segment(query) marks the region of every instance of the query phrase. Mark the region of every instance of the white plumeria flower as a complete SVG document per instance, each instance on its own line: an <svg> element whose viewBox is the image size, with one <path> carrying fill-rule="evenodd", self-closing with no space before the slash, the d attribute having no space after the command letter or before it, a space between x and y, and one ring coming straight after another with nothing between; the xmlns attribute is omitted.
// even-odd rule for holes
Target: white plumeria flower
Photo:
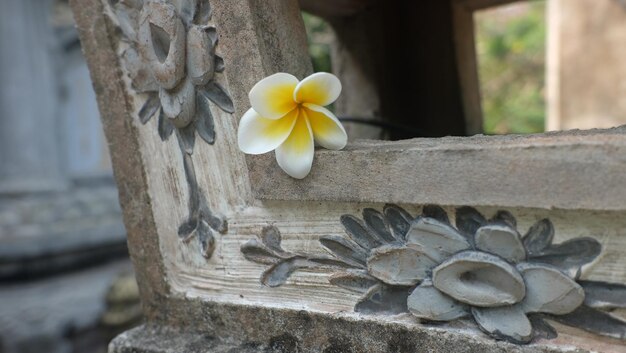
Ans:
<svg viewBox="0 0 626 353"><path fill-rule="evenodd" d="M316 73L300 81L292 75L285 73L277 73L258 82L248 93L252 108L247 111L240 121L238 132L238 145L243 152L249 154L261 154L276 150L276 159L280 167L290 176L301 179L307 176L311 170L314 154L314 142L327 149L338 150L344 148L347 142L347 135L342 125L332 112L323 107L337 100L341 90L341 83L337 77L328 73Z"/></svg>

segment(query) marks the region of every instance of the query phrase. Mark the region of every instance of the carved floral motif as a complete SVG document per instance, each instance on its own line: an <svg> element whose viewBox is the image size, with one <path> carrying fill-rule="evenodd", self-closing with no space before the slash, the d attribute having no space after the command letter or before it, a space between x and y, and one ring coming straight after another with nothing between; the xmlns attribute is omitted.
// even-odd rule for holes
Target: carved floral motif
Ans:
<svg viewBox="0 0 626 353"><path fill-rule="evenodd" d="M161 140L166 141L175 132L183 157L184 169L189 188L189 218L179 227L178 234L185 243L196 236L200 243L203 257L211 258L215 245L214 231L225 233L227 228L225 220L212 213L198 185L192 158L197 133L204 142L212 145L215 141L214 121L210 108L211 103L228 113L234 113L233 103L225 88L215 81L215 75L224 71L224 60L215 53L218 40L216 28L210 25L211 7L207 0L126 0L112 1L111 6L124 37L129 44L123 54L123 61L131 79L133 89L148 96L138 115L141 123L146 124L153 116L158 115L157 129Z"/></svg>
<svg viewBox="0 0 626 353"><path fill-rule="evenodd" d="M492 337L520 344L528 343L537 338L554 338L558 334L544 319L550 319L612 337L626 339L626 322L599 309L626 308L626 286L579 280L581 267L595 259L601 252L601 245L593 238L577 238L553 245L554 227L547 218L533 225L523 237L518 233L516 219L508 211L500 211L489 220L472 207L462 207L456 210L456 227L451 224L447 214L442 208L433 205L425 206L421 216L414 217L398 206L386 204L382 213L370 208L363 210L363 220L347 214L341 217L347 236L322 236L319 243L333 256L308 255L288 252L282 249L280 232L274 227L265 227L260 236L243 245L241 251L248 260L270 266L262 275L261 282L271 287L282 285L294 271L302 269L336 271L328 278L331 284L364 294L355 307L356 312L393 314L408 312L424 322L447 321L470 318L485 332Z"/></svg>

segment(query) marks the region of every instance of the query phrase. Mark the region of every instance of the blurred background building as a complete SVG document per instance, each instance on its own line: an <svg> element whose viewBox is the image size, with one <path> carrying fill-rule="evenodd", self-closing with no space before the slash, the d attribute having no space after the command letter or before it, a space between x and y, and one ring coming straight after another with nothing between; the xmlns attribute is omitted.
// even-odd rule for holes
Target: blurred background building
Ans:
<svg viewBox="0 0 626 353"><path fill-rule="evenodd" d="M0 6L0 353L25 352L69 353L74 352L104 352L108 341L117 333L138 320L139 311L135 282L124 282L123 276L132 272L126 249L125 233L106 145L101 127L95 98L88 71L67 3L53 0L3 0ZM116 304L125 301L124 296L131 298L123 312L126 318L115 317Z"/></svg>
<svg viewBox="0 0 626 353"><path fill-rule="evenodd" d="M101 129L95 97L67 3L62 0L2 0L0 7L0 353L44 352L49 353L104 352L108 341L117 333L140 322L138 296L126 250L124 230L106 145ZM482 102L484 132L488 134L536 133L548 130L604 128L626 124L626 2L621 0L549 0L515 2L475 13L476 46ZM304 14L314 66L317 71L333 71L338 54L331 25L320 17Z"/></svg>

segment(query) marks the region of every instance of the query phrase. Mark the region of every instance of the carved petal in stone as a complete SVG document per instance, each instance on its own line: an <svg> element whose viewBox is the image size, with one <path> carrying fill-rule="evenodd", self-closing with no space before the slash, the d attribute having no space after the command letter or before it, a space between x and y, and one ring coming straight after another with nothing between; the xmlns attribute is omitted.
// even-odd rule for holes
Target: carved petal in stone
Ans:
<svg viewBox="0 0 626 353"><path fill-rule="evenodd" d="M487 221L483 215L475 209L471 207L465 206L457 209L456 212L456 226L460 232L467 236L472 236L476 233L477 229L487 223Z"/></svg>
<svg viewBox="0 0 626 353"><path fill-rule="evenodd" d="M481 227L477 231L475 237L475 247L480 250L501 256L503 258L513 262L518 262L524 260L526 257L526 252L522 243L519 233L507 225L501 224L492 224Z"/></svg>
<svg viewBox="0 0 626 353"><path fill-rule="evenodd" d="M361 293L365 293L374 286L380 283L377 279L369 275L366 271L358 270L347 270L349 271L335 273L329 277L329 283L340 287L346 289L356 292Z"/></svg>
<svg viewBox="0 0 626 353"><path fill-rule="evenodd" d="M517 227L517 222L515 218L510 212L503 210L499 210L490 220L491 223L496 223L508 226L512 229L516 229Z"/></svg>
<svg viewBox="0 0 626 353"><path fill-rule="evenodd" d="M324 236L320 238L321 245L338 258L346 262L360 267L364 267L367 257L367 252L359 246L349 240L339 236Z"/></svg>
<svg viewBox="0 0 626 353"><path fill-rule="evenodd" d="M141 15L138 38L140 54L144 57L149 66L156 81L165 89L171 89L175 87L185 75L185 29L183 24L177 14L174 6L170 4L160 1L152 1L144 5Z"/></svg>
<svg viewBox="0 0 626 353"><path fill-rule="evenodd" d="M187 34L187 62L188 74L191 78L194 85L200 86L208 83L214 77L215 51L214 43L207 32L207 28L200 26L192 25Z"/></svg>
<svg viewBox="0 0 626 353"><path fill-rule="evenodd" d="M195 124L196 130L199 136L207 143L211 145L215 143L215 127L213 115L212 115L208 99L201 94L200 92L196 92L196 117Z"/></svg>
<svg viewBox="0 0 626 353"><path fill-rule="evenodd" d="M194 118L196 110L196 95L194 86L190 78L185 78L185 80L177 87L171 90L161 89L159 92L162 108L165 114L177 128L182 128L188 126Z"/></svg>
<svg viewBox="0 0 626 353"><path fill-rule="evenodd" d="M340 217L340 221L344 227L346 232L351 239L365 249L368 250L372 249L381 245L382 241L365 226L362 221L355 217L351 215L343 215Z"/></svg>
<svg viewBox="0 0 626 353"><path fill-rule="evenodd" d="M131 47L129 47L123 51L123 59L125 63L125 66L129 73L133 89L141 93L158 91L158 86L152 75L151 71L145 64L135 49Z"/></svg>
<svg viewBox="0 0 626 353"><path fill-rule="evenodd" d="M549 264L554 266L565 272L572 277L578 277L581 266L591 262L600 254L602 249L601 244L595 239L586 237L582 237L569 240L562 243L550 246L532 257L532 261Z"/></svg>
<svg viewBox="0 0 626 353"><path fill-rule="evenodd" d="M138 113L139 120L142 124L146 124L156 113L160 107L160 102L158 96L154 94L151 94L146 101Z"/></svg>
<svg viewBox="0 0 626 353"><path fill-rule="evenodd" d="M428 218L433 218L441 222L446 224L450 224L450 221L448 216L446 212L442 207L437 205L430 204L424 206L422 212L422 216Z"/></svg>
<svg viewBox="0 0 626 353"><path fill-rule="evenodd" d="M393 234L390 231L386 221L382 213L374 209L370 208L365 208L363 211L363 217L365 224L383 240L386 242L395 242L401 240L395 238Z"/></svg>
<svg viewBox="0 0 626 353"><path fill-rule="evenodd" d="M494 337L517 343L528 343L532 338L532 327L528 318L519 306L506 306L495 308L482 308L472 307L472 313L476 322L483 331Z"/></svg>
<svg viewBox="0 0 626 353"><path fill-rule="evenodd" d="M409 230L410 226L414 219L407 211L400 207L396 205L392 204L386 204L383 209L383 214L384 214L395 237L400 240L404 241Z"/></svg>
<svg viewBox="0 0 626 353"><path fill-rule="evenodd" d="M592 281L579 281L579 283L583 288L585 292L585 303L588 307L603 309L613 309L626 308L626 284L609 283Z"/></svg>
<svg viewBox="0 0 626 353"><path fill-rule="evenodd" d="M524 278L526 285L526 296L522 303L522 307L525 312L539 312L560 315L569 313L573 311L582 304L585 296L582 287L558 270L547 266L524 263L516 266Z"/></svg>
<svg viewBox="0 0 626 353"><path fill-rule="evenodd" d="M514 304L522 300L525 295L525 286L523 278L513 266L494 255L473 251L465 251L451 257L433 270L433 283L436 288L457 300L474 306L487 307L503 306L509 304Z"/></svg>
<svg viewBox="0 0 626 353"><path fill-rule="evenodd" d="M165 115L163 109L161 109L158 119L158 133L162 141L164 141L168 140L174 130L175 127Z"/></svg>
<svg viewBox="0 0 626 353"><path fill-rule="evenodd" d="M408 295L408 288L406 287L389 286L384 284L380 284L371 288L355 306L355 311L367 314L374 313L382 313L395 314L408 312L407 311L406 299Z"/></svg>
<svg viewBox="0 0 626 353"><path fill-rule="evenodd" d="M438 261L442 261L451 255L460 251L470 248L470 244L465 237L458 233L458 231L448 224L432 218L422 217L413 222L407 234L407 243L420 245L418 246L429 251L429 256Z"/></svg>
<svg viewBox="0 0 626 353"><path fill-rule="evenodd" d="M422 319L436 321L451 321L468 315L469 311L467 306L454 300L450 297L442 293L434 287L430 281L425 281L414 289L407 299L407 305L410 312L415 316Z"/></svg>
<svg viewBox="0 0 626 353"><path fill-rule="evenodd" d="M541 253L545 249L551 245L554 237L554 228L551 221L548 219L544 219L537 222L531 227L527 233L523 238L523 242L530 256Z"/></svg>
<svg viewBox="0 0 626 353"><path fill-rule="evenodd" d="M368 272L373 276L388 284L406 286L414 285L418 283L426 277L430 269L434 267L437 263L422 251L417 248L403 246L385 245L373 250L371 255L367 261Z"/></svg>

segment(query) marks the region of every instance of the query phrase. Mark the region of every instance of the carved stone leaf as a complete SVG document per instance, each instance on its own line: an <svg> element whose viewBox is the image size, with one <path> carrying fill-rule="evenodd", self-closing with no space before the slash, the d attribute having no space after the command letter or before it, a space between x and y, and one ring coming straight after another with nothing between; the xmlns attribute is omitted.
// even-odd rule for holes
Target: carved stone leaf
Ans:
<svg viewBox="0 0 626 353"><path fill-rule="evenodd" d="M526 296L521 304L524 311L534 313L547 313L559 315L565 314L573 311L582 304L585 296L584 292L581 286L557 269L535 264L524 263L516 266L524 278L526 286Z"/></svg>
<svg viewBox="0 0 626 353"><path fill-rule="evenodd" d="M219 84L213 81L211 81L201 89L202 94L203 94L214 103L222 110L228 113L235 113L234 105L229 95L225 89Z"/></svg>
<svg viewBox="0 0 626 353"><path fill-rule="evenodd" d="M505 223L500 223L498 224L491 224L480 227L476 232L475 237L475 247L480 250L501 256L503 258L512 262L518 262L524 260L526 257L526 252L519 235L517 231Z"/></svg>
<svg viewBox="0 0 626 353"><path fill-rule="evenodd" d="M545 249L551 245L554 237L554 228L551 221L548 219L542 219L534 224L529 230L523 238L523 243L528 253L531 257L539 254Z"/></svg>
<svg viewBox="0 0 626 353"><path fill-rule="evenodd" d="M471 207L465 206L456 209L456 226L462 234L466 235L467 237L472 238L476 231L482 226L488 222L483 215L475 209Z"/></svg>
<svg viewBox="0 0 626 353"><path fill-rule="evenodd" d="M551 319L572 327L577 327L587 331L605 336L624 340L626 337L626 321L620 319L605 312L582 305L572 313L561 315L557 315L551 316Z"/></svg>
<svg viewBox="0 0 626 353"><path fill-rule="evenodd" d="M259 243L257 239L252 239L242 245L240 249L245 258L250 261L257 263L273 265L280 261L285 259L264 244Z"/></svg>
<svg viewBox="0 0 626 353"><path fill-rule="evenodd" d="M591 281L577 281L582 287L585 293L585 297L584 304L593 308L606 310L626 308L626 285L622 284Z"/></svg>
<svg viewBox="0 0 626 353"><path fill-rule="evenodd" d="M211 145L215 143L215 131L214 120L210 108L208 101L202 94L198 94L197 99L197 108L195 126L199 136L207 143Z"/></svg>
<svg viewBox="0 0 626 353"><path fill-rule="evenodd" d="M158 117L158 134L162 141L167 141L171 135L175 128L174 126L165 115L165 114L162 109Z"/></svg>
<svg viewBox="0 0 626 353"><path fill-rule="evenodd" d="M214 66L215 62L214 57L215 50L214 45L204 27L192 25L187 34L187 73L195 86L201 86L206 84L214 77Z"/></svg>
<svg viewBox="0 0 626 353"><path fill-rule="evenodd" d="M193 153L193 149L195 144L195 129L193 125L180 129L176 129L176 133L180 147L186 153L190 155Z"/></svg>
<svg viewBox="0 0 626 353"><path fill-rule="evenodd" d="M261 279L262 284L271 287L277 287L285 283L294 271L304 268L315 267L315 264L311 263L304 258L300 257L292 257L292 258L279 262L268 269L262 274Z"/></svg>
<svg viewBox="0 0 626 353"><path fill-rule="evenodd" d="M532 315L527 315L531 323L533 330L533 341L540 339L552 339L557 338L558 334L555 328L553 327L540 316L530 314Z"/></svg>
<svg viewBox="0 0 626 353"><path fill-rule="evenodd" d="M380 283L377 279L368 275L366 271L352 270L347 271L335 273L329 277L329 282L333 285L338 286L345 289L360 293L365 293L369 290L376 285Z"/></svg>
<svg viewBox="0 0 626 353"><path fill-rule="evenodd" d="M164 113L177 128L183 128L189 125L194 119L196 111L196 93L193 84L189 78L185 78L185 80L178 86L172 90L160 89L159 96Z"/></svg>
<svg viewBox="0 0 626 353"><path fill-rule="evenodd" d="M194 217L186 221L182 224L179 227L177 232L179 237L184 240L188 239L192 234L198 227L198 219Z"/></svg>
<svg viewBox="0 0 626 353"><path fill-rule="evenodd" d="M427 277L428 273L437 263L423 252L419 249L407 246L385 245L373 250L370 256L367 260L367 266L369 274L390 285L409 286L415 285Z"/></svg>
<svg viewBox="0 0 626 353"><path fill-rule="evenodd" d="M447 258L451 255L460 251L470 248L470 244L465 237L458 233L458 231L448 224L432 218L419 218L412 223L407 235L407 243L419 245L425 251L427 251L430 257L437 261L441 261Z"/></svg>
<svg viewBox="0 0 626 353"><path fill-rule="evenodd" d="M503 210L499 210L490 221L490 222L494 223L498 223L502 224L507 225L513 229L516 229L517 225L517 222L515 218L510 212Z"/></svg>
<svg viewBox="0 0 626 353"><path fill-rule="evenodd" d="M601 252L602 248L600 243L596 239L584 237L569 240L559 244L550 246L532 257L532 261L549 264L554 266L565 272L572 277L578 277L581 266L591 262L597 258Z"/></svg>
<svg viewBox="0 0 626 353"><path fill-rule="evenodd" d="M530 321L519 306L503 306L505 307L487 308L472 307L471 311L477 324L484 332L497 339L500 339L519 344L529 343L532 338L533 331Z"/></svg>
<svg viewBox="0 0 626 353"><path fill-rule="evenodd" d="M513 266L496 256L485 253L473 251L466 251L455 255L434 269L432 280L435 287L446 294L457 300L474 306L487 307L503 306L509 304L515 304L524 298L526 290L523 278Z"/></svg>
<svg viewBox="0 0 626 353"><path fill-rule="evenodd" d="M402 241L406 239L406 235L414 218L406 211L402 208L396 205L392 204L386 204L383 208L383 212L392 231L396 239L400 240Z"/></svg>
<svg viewBox="0 0 626 353"><path fill-rule="evenodd" d="M381 284L371 288L355 306L355 312L358 312L366 314L375 314L379 313L394 314L404 313L407 312L407 299L409 292L409 287L394 287Z"/></svg>
<svg viewBox="0 0 626 353"><path fill-rule="evenodd" d="M203 257L207 258L207 259L211 257L215 249L216 244L215 243L215 239L211 230L207 222L203 221L200 221L197 230L198 238L201 248L201 253Z"/></svg>
<svg viewBox="0 0 626 353"><path fill-rule="evenodd" d="M391 233L388 227L384 218L383 214L376 210L371 208L365 208L363 211L363 218L367 226L380 238L385 241L389 243L397 241L397 240Z"/></svg>
<svg viewBox="0 0 626 353"><path fill-rule="evenodd" d="M446 211L441 207L437 205L430 204L424 206L423 209L422 214L423 212L423 217L433 218L443 223L450 224L450 222Z"/></svg>
<svg viewBox="0 0 626 353"><path fill-rule="evenodd" d="M382 245L382 241L375 235L364 225L362 221L355 217L351 215L343 215L339 218L342 225L343 225L346 232L352 240L366 250L369 250Z"/></svg>
<svg viewBox="0 0 626 353"><path fill-rule="evenodd" d="M430 281L425 281L414 289L407 299L408 310L415 316L421 319L435 321L450 321L469 315L469 308L464 304L458 302L446 295L442 293L434 287Z"/></svg>
<svg viewBox="0 0 626 353"><path fill-rule="evenodd" d="M262 229L260 237L263 243L269 248L278 251L282 252L284 251L281 246L282 238L281 234L278 228L272 225L270 226L266 226Z"/></svg>
<svg viewBox="0 0 626 353"><path fill-rule="evenodd" d="M151 94L146 101L138 113L139 119L142 124L145 124L154 116L161 106L160 103L159 98L156 94Z"/></svg>
<svg viewBox="0 0 626 353"><path fill-rule="evenodd" d="M333 254L338 258L350 264L360 267L365 267L367 257L367 253L357 245L342 237L338 236L322 236L319 241L320 241L321 245Z"/></svg>

